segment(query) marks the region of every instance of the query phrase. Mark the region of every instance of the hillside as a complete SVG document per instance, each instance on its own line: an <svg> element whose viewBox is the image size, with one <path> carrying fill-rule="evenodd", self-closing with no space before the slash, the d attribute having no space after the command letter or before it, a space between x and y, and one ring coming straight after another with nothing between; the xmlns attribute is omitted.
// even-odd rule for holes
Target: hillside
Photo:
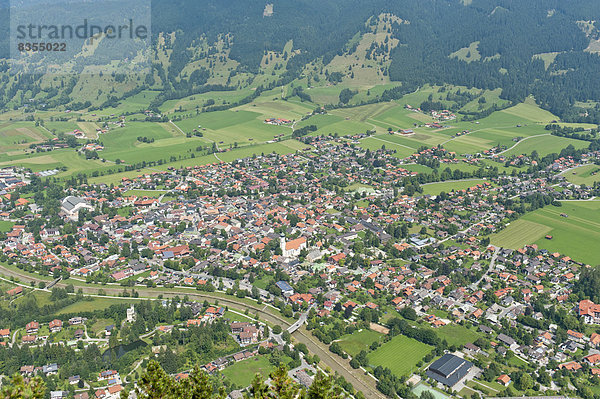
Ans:
<svg viewBox="0 0 600 399"><path fill-rule="evenodd" d="M595 78L600 62L597 50L599 33L595 22L600 16L600 5L592 0L580 0L568 5L556 0L539 0L517 3L507 0L475 0L471 2L452 0L405 0L391 4L382 0L368 2L332 0L324 4L313 0L277 2L265 12L265 4L256 0L231 2L178 0L172 1L155 0L152 4L153 38L149 56L152 61L151 72L142 76L132 73L96 73L92 66L81 66L83 74L53 75L12 75L6 62L0 60L0 109L7 111L27 106L29 111L46 109L97 110L115 106L145 90L157 92L144 107L165 111L164 103L212 91L245 93L237 96L225 94L193 105L209 110L226 108L249 101L263 90L283 86L282 96L299 95L298 87L312 90L309 98L319 105L338 104L340 91L347 89L353 93L345 104L368 103L396 98L426 84L434 85L451 84L480 90L482 95L494 91L494 98L518 104L531 94L540 106L566 121L599 122L600 83ZM0 34L0 48L7 49L7 36ZM468 107L464 110L476 114L487 107ZM6 9L0 2L0 17L6 18ZM98 52L105 45L100 41Z"/></svg>

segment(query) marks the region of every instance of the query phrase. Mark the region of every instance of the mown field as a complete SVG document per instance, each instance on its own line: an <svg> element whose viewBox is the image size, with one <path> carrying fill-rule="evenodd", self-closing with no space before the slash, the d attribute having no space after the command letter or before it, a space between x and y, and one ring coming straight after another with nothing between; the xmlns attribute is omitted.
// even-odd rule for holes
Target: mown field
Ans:
<svg viewBox="0 0 600 399"><path fill-rule="evenodd" d="M505 153L506 156L526 154L527 155L531 154L535 149L541 157L551 153L559 153L564 148L572 144L575 149L581 149L589 146L589 142L580 140L549 135L545 136L540 136L521 141L516 146Z"/></svg>
<svg viewBox="0 0 600 399"><path fill-rule="evenodd" d="M251 111L229 110L201 114L192 118L186 119L176 122L177 126L186 133L191 133L195 128L203 133L205 140L215 142L221 146L226 146L237 143L247 143L251 142L262 143L272 140L277 136L281 134L286 135L291 135L292 131L291 127L271 125L263 123L266 118L260 113ZM274 111L272 117L280 117Z"/></svg>
<svg viewBox="0 0 600 399"><path fill-rule="evenodd" d="M388 342L384 344L375 351L369 354L368 359L370 365L377 366L388 367L392 372L398 376L406 375L416 370L416 364L433 349L433 347L402 335L398 335Z"/></svg>
<svg viewBox="0 0 600 399"><path fill-rule="evenodd" d="M374 331L369 329L364 329L360 331L352 334L343 336L339 341L339 344L342 349L351 356L355 356L362 350L368 351L369 346L374 342L382 340L383 334Z"/></svg>
<svg viewBox="0 0 600 399"><path fill-rule="evenodd" d="M527 244L536 244L541 248L568 256L576 260L593 265L600 264L600 252L596 250L600 237L600 201L562 201L563 207L548 206L525 215L519 220L512 223L504 230L492 236L491 240L492 244L510 248L519 248ZM545 238L546 234L553 236L551 240ZM569 216L561 217L561 213Z"/></svg>
<svg viewBox="0 0 600 399"><path fill-rule="evenodd" d="M470 180L458 181L452 181L442 182L438 183L426 184L422 186L424 195L438 195L442 192L449 193L453 191L465 190L472 187L476 186L478 184L482 184L488 180L482 179L473 179L475 180L468 179Z"/></svg>
<svg viewBox="0 0 600 399"><path fill-rule="evenodd" d="M582 166L573 170L565 172L563 175L569 182L579 185L583 185L592 186L596 182L600 181L600 166L593 164Z"/></svg>
<svg viewBox="0 0 600 399"><path fill-rule="evenodd" d="M7 122L0 122L0 160L9 154L11 151L24 150L28 148L30 144L44 141L52 135L40 127L35 126L34 122Z"/></svg>

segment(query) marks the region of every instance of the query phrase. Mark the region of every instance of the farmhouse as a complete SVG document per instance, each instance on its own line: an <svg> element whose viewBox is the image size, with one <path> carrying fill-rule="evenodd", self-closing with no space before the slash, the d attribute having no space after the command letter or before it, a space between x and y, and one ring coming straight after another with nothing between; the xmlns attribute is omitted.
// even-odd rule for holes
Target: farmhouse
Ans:
<svg viewBox="0 0 600 399"><path fill-rule="evenodd" d="M472 363L455 355L450 354L446 354L430 365L426 373L428 377L432 378L436 381L449 387L452 387L465 378L465 377L473 367Z"/></svg>

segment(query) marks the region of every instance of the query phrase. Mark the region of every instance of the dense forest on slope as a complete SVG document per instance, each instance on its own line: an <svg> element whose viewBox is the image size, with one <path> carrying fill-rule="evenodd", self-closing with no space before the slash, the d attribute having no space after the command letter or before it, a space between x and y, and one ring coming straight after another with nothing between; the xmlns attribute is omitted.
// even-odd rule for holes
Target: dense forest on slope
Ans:
<svg viewBox="0 0 600 399"><path fill-rule="evenodd" d="M294 54L283 54L286 61L272 85L288 83L301 76L307 66L317 61L326 66L335 56L345 54L352 38L365 33L371 18L384 13L398 17L388 30L386 40L398 40L398 45L390 49L391 62L383 72L393 81L408 87L446 83L484 89L502 88L501 98L517 102L532 94L540 105L558 115L564 120L600 122L600 108L594 103L585 110L575 106L580 102L600 100L600 58L599 25L594 22L600 18L600 3L594 0L534 0L525 2L512 0L402 0L394 2L375 0L367 2L356 0L279 0L274 3L274 14L264 17L265 0L233 0L225 2L214 0L152 0L152 28L156 45L161 34L174 32L174 40L168 39L160 51L164 51L167 61L154 60L153 76L130 84L151 86L165 92L157 101L218 89L235 89L255 86L251 78L261 73L261 60L268 51L279 51L292 40ZM21 92L47 92L45 99L50 105L68 104L71 100L69 88L73 83L63 82L60 91L40 87L39 78L15 77L11 79L3 77L4 87L0 87L0 107L4 107ZM202 49L203 43L215 43L226 37L222 58L233 60L237 66L229 76L245 73L249 80L233 84L229 80L221 86L209 85L208 80L215 63L198 68L190 75L185 67L214 54L214 48ZM6 0L1 0L0 18L6 19ZM468 59L454 56L455 52L468 48ZM0 50L7 48L5 34L0 36ZM0 64L0 73L6 72L6 64ZM129 85L127 93L133 94L137 91ZM7 30L9 24L0 24L0 29Z"/></svg>

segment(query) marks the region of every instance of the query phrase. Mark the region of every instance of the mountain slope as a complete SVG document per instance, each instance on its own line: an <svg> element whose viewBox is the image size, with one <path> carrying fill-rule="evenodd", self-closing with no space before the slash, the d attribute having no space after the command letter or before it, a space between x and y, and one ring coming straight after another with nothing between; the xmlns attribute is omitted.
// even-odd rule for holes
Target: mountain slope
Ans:
<svg viewBox="0 0 600 399"><path fill-rule="evenodd" d="M600 19L600 4L593 0L575 0L568 3L558 0L535 0L524 2L509 0L403 0L391 3L383 0L365 2L357 0L280 0L265 13L265 2L254 0L233 0L226 2L214 0L154 0L152 4L153 46L153 70L149 76L89 76L85 79L79 75L54 77L8 76L6 64L1 63L0 108L15 108L23 105L53 107L107 107L148 87L162 92L152 104L155 109L165 101L208 91L271 88L296 82L305 86L340 85L351 88L394 84L408 89L426 84L450 84L489 90L501 89L501 98L517 103L532 94L540 105L567 120L600 121L600 80L597 73L600 67L600 56L596 53L598 30L593 21ZM586 111L575 106L586 102Z"/></svg>

